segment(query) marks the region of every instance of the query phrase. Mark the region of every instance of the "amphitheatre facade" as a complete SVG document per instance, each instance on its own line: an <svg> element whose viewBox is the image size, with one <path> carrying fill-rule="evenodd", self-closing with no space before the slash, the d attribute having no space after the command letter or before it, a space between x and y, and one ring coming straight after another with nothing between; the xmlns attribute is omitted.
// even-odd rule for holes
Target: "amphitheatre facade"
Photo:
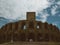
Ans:
<svg viewBox="0 0 60 45"><path fill-rule="evenodd" d="M3 26L0 30L0 43L6 42L10 42L11 40L16 41L28 42L32 41L35 42L39 42L44 41L47 42L45 41L52 42L60 42L60 30L58 29L59 28L51 24L46 23L48 22L42 23L41 21L37 21L34 19L36 19L35 15L36 17L36 13L34 12L27 12L27 20L21 20L17 22L9 23Z"/></svg>

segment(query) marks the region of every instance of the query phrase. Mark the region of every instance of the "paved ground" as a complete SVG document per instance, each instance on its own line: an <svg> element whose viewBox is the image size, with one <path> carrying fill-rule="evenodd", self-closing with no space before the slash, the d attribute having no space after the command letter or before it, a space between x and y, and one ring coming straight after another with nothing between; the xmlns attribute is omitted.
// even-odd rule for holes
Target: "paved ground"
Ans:
<svg viewBox="0 0 60 45"><path fill-rule="evenodd" d="M15 42L13 43L8 43L0 44L1 45L60 45L60 43L54 42Z"/></svg>

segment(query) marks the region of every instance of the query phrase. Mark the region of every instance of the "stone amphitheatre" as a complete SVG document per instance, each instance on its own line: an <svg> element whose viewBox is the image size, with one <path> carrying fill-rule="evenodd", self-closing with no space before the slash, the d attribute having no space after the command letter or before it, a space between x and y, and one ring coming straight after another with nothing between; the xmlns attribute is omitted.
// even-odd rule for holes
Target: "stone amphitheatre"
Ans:
<svg viewBox="0 0 60 45"><path fill-rule="evenodd" d="M0 44L3 44L4 43L4 45L5 45L5 43L9 43L9 42L22 42L23 43L23 42L26 42L27 44L26 45L28 44L29 45L28 43L30 42L30 43L33 43L35 45L35 43L32 42L37 42L38 44L39 42L60 42L60 31L59 28L54 25L50 24L47 23L46 21L45 23L42 22L41 21L37 21L35 20L37 18L35 17L36 16L35 14L36 14L35 12L27 12L26 14L27 14L27 20L21 20L16 22L12 22L5 25L0 29ZM22 44L22 45L24 45L24 44ZM28 42L28 43L27 43ZM21 44L21 43L20 44Z"/></svg>

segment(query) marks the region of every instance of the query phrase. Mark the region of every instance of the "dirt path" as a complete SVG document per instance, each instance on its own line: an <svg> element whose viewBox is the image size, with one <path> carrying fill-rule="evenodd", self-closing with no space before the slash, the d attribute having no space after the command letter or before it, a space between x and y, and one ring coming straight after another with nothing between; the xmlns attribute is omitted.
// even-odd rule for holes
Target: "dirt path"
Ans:
<svg viewBox="0 0 60 45"><path fill-rule="evenodd" d="M60 43L48 42L15 42L13 43L8 43L0 44L1 45L60 45Z"/></svg>

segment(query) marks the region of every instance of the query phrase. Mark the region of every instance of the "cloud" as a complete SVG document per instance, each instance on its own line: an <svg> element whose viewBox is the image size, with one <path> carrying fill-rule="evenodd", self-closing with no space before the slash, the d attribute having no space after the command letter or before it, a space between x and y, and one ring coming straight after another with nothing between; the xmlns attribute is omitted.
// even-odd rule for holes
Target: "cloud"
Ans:
<svg viewBox="0 0 60 45"><path fill-rule="evenodd" d="M17 20L21 20L26 19L26 12L36 11L34 12L38 13L38 11L41 11L46 8L50 6L50 3L46 0L0 0L0 17L4 17L4 18L16 20L17 18ZM45 21L45 20L47 16L48 15L43 15L41 16L43 20ZM43 19L43 18L44 18L45 19Z"/></svg>
<svg viewBox="0 0 60 45"><path fill-rule="evenodd" d="M41 16L42 19L41 20L42 22L46 22L47 20L47 18L49 15L45 13Z"/></svg>
<svg viewBox="0 0 60 45"><path fill-rule="evenodd" d="M58 6L56 5L51 8L51 13L53 17L57 12L56 9L57 11Z"/></svg>
<svg viewBox="0 0 60 45"><path fill-rule="evenodd" d="M60 15L59 14L59 16L60 16Z"/></svg>
<svg viewBox="0 0 60 45"><path fill-rule="evenodd" d="M60 5L60 1L58 1L57 4Z"/></svg>
<svg viewBox="0 0 60 45"><path fill-rule="evenodd" d="M51 12L52 16L54 16L60 11L58 10L60 7L60 1L54 1L51 7Z"/></svg>
<svg viewBox="0 0 60 45"><path fill-rule="evenodd" d="M52 24L56 26L58 26L60 23L60 22L53 22ZM60 28L60 27L59 26L59 28Z"/></svg>
<svg viewBox="0 0 60 45"><path fill-rule="evenodd" d="M40 21L45 22L47 21L47 17L50 15L45 11L44 10L40 12L39 12L38 16L41 18L36 20Z"/></svg>
<svg viewBox="0 0 60 45"><path fill-rule="evenodd" d="M55 2L55 0L47 0L52 4L56 3Z"/></svg>
<svg viewBox="0 0 60 45"><path fill-rule="evenodd" d="M55 23L53 23L51 24L57 26L57 24Z"/></svg>

